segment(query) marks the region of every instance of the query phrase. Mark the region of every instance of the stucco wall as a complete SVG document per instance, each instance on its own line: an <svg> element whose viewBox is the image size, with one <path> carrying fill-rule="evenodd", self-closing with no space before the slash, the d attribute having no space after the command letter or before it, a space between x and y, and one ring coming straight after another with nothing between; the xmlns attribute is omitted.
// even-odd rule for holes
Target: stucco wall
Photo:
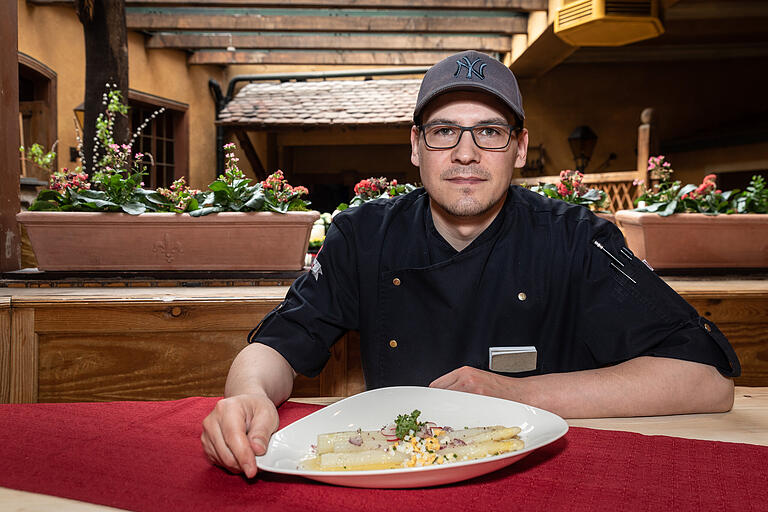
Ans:
<svg viewBox="0 0 768 512"><path fill-rule="evenodd" d="M185 173L192 186L202 188L215 178L215 108L208 89L208 78L223 80L224 70L216 66L188 66L186 53L175 50L147 50L144 45L144 34L128 31L129 64L129 88L189 105L187 112L189 128L189 170ZM59 166L69 166L68 148L76 145L72 110L84 100L85 56L82 27L73 8L69 6L37 6L18 0L19 36L19 51L36 59L57 72Z"/></svg>
<svg viewBox="0 0 768 512"><path fill-rule="evenodd" d="M57 73L57 123L59 167L70 167L68 148L76 146L73 109L84 101L84 45L82 28L72 7L57 6L53 7L34 6L18 0L18 50L41 62ZM24 141L28 145L39 141Z"/></svg>
<svg viewBox="0 0 768 512"><path fill-rule="evenodd" d="M768 99L763 90L763 81L758 75L765 66L765 59L736 59L725 61L704 61L591 64L568 64L557 67L539 79L521 81L531 145L543 144L547 155L546 174L557 174L559 170L573 167L573 159L566 138L578 125L589 125L599 137L595 152L587 170L593 170L613 152L618 155L606 171L633 169L636 164L637 128L640 123L640 113L644 108L654 107L657 119L657 134L662 144L671 140L698 135L724 133L739 129L746 123L759 120L768 110ZM719 146L715 141L711 147L704 145L696 150L667 153L679 179L685 182L699 182L706 173L768 169L768 143L746 143L734 146Z"/></svg>

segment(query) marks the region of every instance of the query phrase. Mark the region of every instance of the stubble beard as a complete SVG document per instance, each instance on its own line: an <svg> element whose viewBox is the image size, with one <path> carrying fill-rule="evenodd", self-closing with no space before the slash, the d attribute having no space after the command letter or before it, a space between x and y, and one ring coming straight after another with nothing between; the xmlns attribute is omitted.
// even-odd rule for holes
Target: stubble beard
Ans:
<svg viewBox="0 0 768 512"><path fill-rule="evenodd" d="M466 217L481 216L494 208L504 197L506 193L506 189L500 191L499 195L489 198L488 202L480 202L474 195L473 187L470 186L460 189L461 198L450 203L440 200L431 195L430 196L433 202L448 214L457 217ZM481 167L473 166L468 167L452 167L442 172L440 176L440 180L446 180L458 176L472 176L488 180L492 178L491 173Z"/></svg>

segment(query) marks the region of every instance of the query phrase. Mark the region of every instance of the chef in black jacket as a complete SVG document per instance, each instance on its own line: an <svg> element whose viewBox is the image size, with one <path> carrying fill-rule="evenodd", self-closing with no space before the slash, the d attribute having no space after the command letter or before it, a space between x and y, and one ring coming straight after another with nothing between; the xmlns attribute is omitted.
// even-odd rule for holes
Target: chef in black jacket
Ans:
<svg viewBox="0 0 768 512"><path fill-rule="evenodd" d="M228 375L225 397L203 423L202 445L212 462L250 477L256 474L254 455L264 454L267 441L278 426L276 406L289 397L295 375L317 376L328 359L332 344L347 330L359 330L366 386L425 385L507 398L545 408L566 417L628 416L726 411L733 405L733 378L741 373L739 363L728 341L714 324L704 319L627 249L618 228L581 207L546 198L510 184L514 167L524 166L528 139L522 102L515 77L506 66L482 53L466 51L439 62L425 74L417 100L411 134L412 162L419 167L423 187L399 198L377 200L336 215L312 270L295 281L284 301L249 334L249 345L237 356ZM529 347L524 355L491 361L492 347Z"/></svg>

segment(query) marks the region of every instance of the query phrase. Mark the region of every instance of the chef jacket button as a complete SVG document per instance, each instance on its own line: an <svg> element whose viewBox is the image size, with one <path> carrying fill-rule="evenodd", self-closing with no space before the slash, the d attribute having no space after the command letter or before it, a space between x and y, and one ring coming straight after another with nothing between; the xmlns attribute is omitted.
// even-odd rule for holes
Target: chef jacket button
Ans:
<svg viewBox="0 0 768 512"><path fill-rule="evenodd" d="M394 278L392 282L395 286L399 286L401 283L401 281L398 277Z"/></svg>
<svg viewBox="0 0 768 512"><path fill-rule="evenodd" d="M712 330L711 326L707 323L704 324L704 328L707 332L711 332Z"/></svg>
<svg viewBox="0 0 768 512"><path fill-rule="evenodd" d="M393 339L389 341L389 346L392 348L396 348L397 346L397 341Z"/></svg>
<svg viewBox="0 0 768 512"><path fill-rule="evenodd" d="M525 301L527 298L527 297L526 293L522 292L521 291L518 295L518 299L521 301Z"/></svg>

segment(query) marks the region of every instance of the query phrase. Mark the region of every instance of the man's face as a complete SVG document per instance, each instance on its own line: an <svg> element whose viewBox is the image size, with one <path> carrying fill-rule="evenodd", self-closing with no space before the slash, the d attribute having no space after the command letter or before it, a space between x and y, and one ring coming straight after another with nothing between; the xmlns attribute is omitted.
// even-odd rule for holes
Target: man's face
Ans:
<svg viewBox="0 0 768 512"><path fill-rule="evenodd" d="M528 139L526 129L513 133L510 143L506 148L499 150L483 150L476 145L469 130L464 132L456 147L443 150L430 149L426 146L423 135L413 126L411 133L412 154L411 162L420 168L421 180L433 203L452 216L461 217L479 216L487 212L504 200L515 167L522 167L525 163ZM422 116L422 125L438 122L468 127L483 123L514 124L513 116L503 104L492 96L483 93L461 91L444 94L432 101L424 110Z"/></svg>

